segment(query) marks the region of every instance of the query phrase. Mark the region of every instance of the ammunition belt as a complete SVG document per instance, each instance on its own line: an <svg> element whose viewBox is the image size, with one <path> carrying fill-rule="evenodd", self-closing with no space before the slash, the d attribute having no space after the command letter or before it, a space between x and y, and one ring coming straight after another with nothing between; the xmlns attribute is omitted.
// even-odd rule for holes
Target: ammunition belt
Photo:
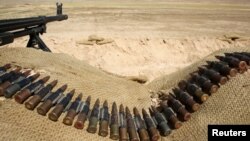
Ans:
<svg viewBox="0 0 250 141"><path fill-rule="evenodd" d="M191 113L197 111L200 107L201 104L207 100L209 96L216 92L218 88L225 84L231 78L235 77L236 73L243 73L247 71L250 61L250 53L244 52L236 52L232 53L225 53L225 56L216 56L217 61L208 61L207 65L200 67L198 71L193 72L189 78L178 83L178 88L173 89L173 92L167 93L163 90L157 92L160 102L158 107L149 107L149 115L144 108L140 114L136 108L134 108L134 116L133 117L128 108L125 109L121 103L119 112L114 101L111 114L109 113L108 108L107 101L104 102L102 108L99 108L100 102L98 98L96 101L93 110L90 112L90 95L86 101L81 100L81 94L73 101L71 100L74 94L74 90L66 95L62 94L67 88L67 84L57 90L52 92L53 87L57 84L57 79L45 86L45 84L49 77L45 77L39 81L33 82L39 75L35 77L29 76L25 73L21 73L17 70L13 72L17 73L15 77L11 77L5 75L3 79L5 82L0 81L0 95L9 98L13 96L18 103L25 103L25 107L30 110L32 110L37 107L37 111L40 115L46 115L49 110L54 107L53 111L48 114L50 120L57 121L60 116L63 112L68 112L62 122L67 125L74 125L75 128L82 130L86 120L89 119L89 125L87 129L89 133L97 133L97 124L100 123L99 135L104 137L108 135L108 130L110 130L110 138L114 140L130 140L158 140L160 137L160 132L162 136L168 136L171 132L171 130L180 128L184 122L191 118ZM0 80L2 75L12 72L7 70L11 67L6 67L6 72L3 68L1 71ZM12 89L17 93L6 96L8 91L14 91ZM204 73L211 69L209 76ZM41 101L42 103L38 108L37 106ZM73 122L76 117L77 119L74 124ZM16 77L19 72L20 77ZM10 66L8 64L4 66ZM212 80L218 80L216 82ZM28 97L33 97L29 99Z"/></svg>

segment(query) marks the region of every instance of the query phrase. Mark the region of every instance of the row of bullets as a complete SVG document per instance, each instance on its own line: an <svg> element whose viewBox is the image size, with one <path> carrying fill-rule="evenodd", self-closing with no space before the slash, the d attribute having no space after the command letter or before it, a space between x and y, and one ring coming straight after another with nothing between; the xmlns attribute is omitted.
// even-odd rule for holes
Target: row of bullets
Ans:
<svg viewBox="0 0 250 141"><path fill-rule="evenodd" d="M73 89L65 95L63 94L67 88L67 84L63 85L55 91L51 91L58 83L57 79L52 81L46 85L46 84L50 77L46 76L36 81L40 75L39 73L31 74L31 70L27 70L21 71L22 67L17 67L9 71L6 70L10 68L10 63L0 67L1 72L0 79L0 96L4 96L7 98L13 98L17 103L24 104L28 110L33 110L36 108L37 113L44 116L48 114L48 118L53 121L57 121L63 112L67 112L63 119L63 123L70 126L73 125L77 129L83 129L86 121L90 120L87 128L87 132L92 133L96 133L99 122L99 128L98 135L106 137L110 131L110 138L114 140L120 140L124 141L129 140L137 141L142 140L142 141L157 140L161 137L158 132L156 122L159 123L159 128L166 128L164 124L163 117L159 117L158 111L154 108L150 109L150 116L145 109L142 109L142 117L136 107L133 109L134 117L131 113L128 107L125 107L121 104L119 108L119 112L115 101L112 105L112 109L110 114L107 100L105 100L102 107L100 109L100 99L96 100L91 111L90 108L91 96L88 96L86 100L82 102L82 94L79 94L72 103L71 101L76 90ZM169 130L162 135L170 135L171 129L167 127Z"/></svg>
<svg viewBox="0 0 250 141"><path fill-rule="evenodd" d="M171 125L175 126L172 128L179 129L182 125L181 121L188 121L191 117L191 113L196 111L200 109L200 104L208 100L209 96L217 92L220 86L225 84L229 79L236 76L238 72L242 73L246 72L250 64L250 53L244 52L237 52L233 53L225 53L225 56L214 56L220 61L207 61L207 65L198 68L198 70L190 74L191 76L186 80L181 80L178 84L178 88L173 88L171 92L167 94L165 91L158 91L161 100L160 105L157 109L161 114L165 115L167 121L169 121ZM161 129L159 130L164 130L163 128Z"/></svg>
<svg viewBox="0 0 250 141"><path fill-rule="evenodd" d="M64 111L66 113L62 123L69 126L73 125L77 129L83 129L86 121L89 121L87 132L92 133L96 133L98 129L97 128L99 123L98 135L105 137L110 133L110 138L114 140L120 140L124 141L128 140L137 141L141 140L146 141L150 140L155 141L159 139L160 135L167 136L172 132L172 129L179 129L182 125L182 121L188 121L191 117L191 112L194 112L200 109L200 104L206 101L210 95L216 92L220 86L225 84L230 77L235 77L237 73L244 73L250 64L250 53L244 52L236 53L226 53L225 56L217 56L215 57L221 61L208 61L206 67L199 67L199 70L191 74L189 79L180 81L178 84L179 88L174 88L173 93L167 94L160 90L160 97L162 100L159 107L150 107L148 110L142 109L142 116L136 107L133 108L134 115L132 115L128 107L125 107L121 104L118 111L117 104L113 102L110 115L107 99L104 102L101 108L100 105L100 100L97 99L92 109L90 109L91 96L88 96L86 100L82 102L82 94L80 93L73 102L72 100L75 90L73 89L65 95L63 94L67 88L67 84L63 85L55 91L52 91L59 81L55 79L46 85L46 84L50 77L46 76L39 80L35 81L41 74L37 73L30 75L31 70L24 70L23 72L21 67L17 67L12 70L8 71L11 67L10 63L0 67L0 96L4 96L8 98L14 97L15 101L20 104L24 103L25 107L30 110L34 110L36 108L38 114L46 116L48 112L48 118L53 121L57 121Z"/></svg>

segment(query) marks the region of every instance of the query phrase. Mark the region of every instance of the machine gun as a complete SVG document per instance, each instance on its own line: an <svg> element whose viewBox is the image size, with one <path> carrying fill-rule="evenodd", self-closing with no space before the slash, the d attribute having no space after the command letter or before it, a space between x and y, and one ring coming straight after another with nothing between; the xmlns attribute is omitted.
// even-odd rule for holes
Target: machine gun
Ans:
<svg viewBox="0 0 250 141"><path fill-rule="evenodd" d="M10 19L4 20L0 20L0 46L8 44L14 42L14 39L19 37L23 37L24 36L29 35L29 40L26 47L30 47L37 48L34 46L38 45L38 48L42 49L44 51L51 52L51 51L42 40L39 36L41 34L46 33L46 24L50 22L56 21L60 21L68 19L68 16L62 14L62 3L56 3L57 7L57 15L55 16L42 16L26 18Z"/></svg>

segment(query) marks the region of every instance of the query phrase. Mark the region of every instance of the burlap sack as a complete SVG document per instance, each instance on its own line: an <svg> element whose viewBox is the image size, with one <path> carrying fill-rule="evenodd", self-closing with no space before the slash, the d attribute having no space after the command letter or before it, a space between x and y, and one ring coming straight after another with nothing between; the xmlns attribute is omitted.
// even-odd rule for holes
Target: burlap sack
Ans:
<svg viewBox="0 0 250 141"><path fill-rule="evenodd" d="M163 89L170 89L175 86L178 81L187 77L189 72L195 71L198 65L204 64L204 60L173 74L159 78L153 81L146 86L115 76L106 73L90 66L67 55L59 54L53 54L31 49L18 48L10 49L4 48L0 50L0 65L11 62L25 67L32 68L38 71L51 75L52 79L59 79L59 86L65 83L69 84L69 90L76 87L77 93L83 92L84 96L84 100L88 95L92 95L91 107L97 97L103 102L107 98L110 108L113 101L116 101L118 105L122 103L130 108L135 106L139 108L148 108L150 105L150 95L149 90L156 91ZM180 129L176 130L168 137L161 138L161 140L169 141L174 140L178 141L181 140L190 141L194 140L198 141L207 140L207 124L250 124L249 103L250 82L249 71L232 79L225 85L220 88L218 92L211 96L207 102L202 105L200 111L192 114L192 119L184 124ZM44 117L37 114L36 111L30 111L24 108L24 105L17 104L12 100L4 100L0 108L0 128L1 140L80 140L84 141L95 140L109 140L109 137L104 138L94 134L86 133L86 127L82 130L78 130L72 127L62 124L63 114L60 118L58 122L53 122ZM213 55L225 52L242 51L250 51L250 49L244 48L236 48L238 49L221 50L204 59L209 60L213 59ZM87 121L86 126L89 125Z"/></svg>

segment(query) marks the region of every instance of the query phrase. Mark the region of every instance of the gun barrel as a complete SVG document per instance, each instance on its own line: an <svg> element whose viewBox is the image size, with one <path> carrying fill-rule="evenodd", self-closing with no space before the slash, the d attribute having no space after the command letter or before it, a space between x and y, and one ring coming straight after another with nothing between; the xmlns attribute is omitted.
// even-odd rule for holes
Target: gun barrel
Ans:
<svg viewBox="0 0 250 141"><path fill-rule="evenodd" d="M9 20L0 20L0 32L5 32L20 29L30 27L36 26L44 24L55 21L60 21L68 19L68 16L66 15L58 15L56 16L43 16L28 18L11 19Z"/></svg>

